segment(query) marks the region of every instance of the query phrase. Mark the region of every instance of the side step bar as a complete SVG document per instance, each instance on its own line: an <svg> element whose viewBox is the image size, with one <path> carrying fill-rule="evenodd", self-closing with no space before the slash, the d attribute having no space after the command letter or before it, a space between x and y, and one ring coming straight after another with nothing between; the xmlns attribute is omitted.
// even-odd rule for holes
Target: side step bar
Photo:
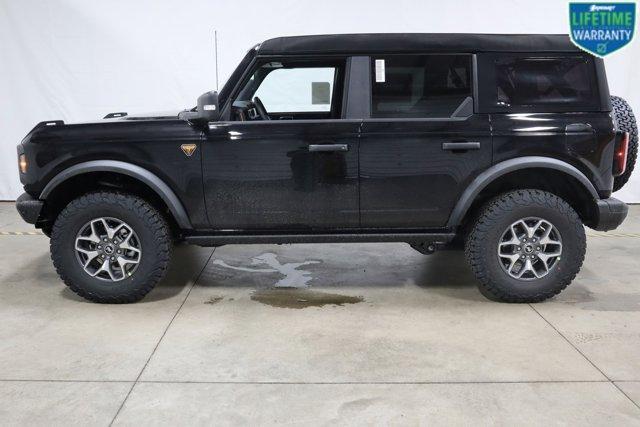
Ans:
<svg viewBox="0 0 640 427"><path fill-rule="evenodd" d="M219 246L229 244L276 244L299 243L343 243L366 242L394 242L417 243L425 243L439 246L448 243L455 237L455 233L335 233L331 234L242 234L234 234L192 235L184 237L187 243L203 246Z"/></svg>

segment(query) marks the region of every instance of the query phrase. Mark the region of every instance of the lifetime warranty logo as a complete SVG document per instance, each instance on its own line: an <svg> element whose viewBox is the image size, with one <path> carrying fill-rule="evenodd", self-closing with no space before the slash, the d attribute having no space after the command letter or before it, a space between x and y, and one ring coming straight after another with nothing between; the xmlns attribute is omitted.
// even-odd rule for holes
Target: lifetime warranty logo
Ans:
<svg viewBox="0 0 640 427"><path fill-rule="evenodd" d="M607 55L630 43L633 37L636 19L636 3L569 3L570 35L572 42L580 48L600 57Z"/></svg>

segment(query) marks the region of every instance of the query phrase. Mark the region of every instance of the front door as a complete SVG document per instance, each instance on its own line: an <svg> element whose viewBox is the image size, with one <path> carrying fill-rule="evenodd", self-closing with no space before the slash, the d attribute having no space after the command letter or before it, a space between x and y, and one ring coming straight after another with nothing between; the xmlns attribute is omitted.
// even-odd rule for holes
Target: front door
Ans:
<svg viewBox="0 0 640 427"><path fill-rule="evenodd" d="M371 95L370 118L364 121L360 143L361 223L364 228L394 228L419 229L444 227L455 204L470 181L491 164L492 156L491 135L488 115L475 114L473 110L472 69L472 56L467 54L454 55L392 55L371 57Z"/></svg>
<svg viewBox="0 0 640 427"><path fill-rule="evenodd" d="M334 59L330 61L288 61L264 60L256 63L252 74L234 100L231 120L210 125L203 146L203 174L207 211L211 226L216 229L270 230L314 231L342 227L357 227L359 223L358 188L358 132L361 121L342 119L342 100L344 72L344 61Z"/></svg>

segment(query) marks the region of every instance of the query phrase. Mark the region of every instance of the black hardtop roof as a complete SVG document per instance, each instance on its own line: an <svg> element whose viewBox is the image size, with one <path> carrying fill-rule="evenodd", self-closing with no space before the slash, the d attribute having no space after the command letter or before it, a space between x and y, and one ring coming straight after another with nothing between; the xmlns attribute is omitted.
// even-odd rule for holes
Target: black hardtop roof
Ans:
<svg viewBox="0 0 640 427"><path fill-rule="evenodd" d="M375 34L344 34L279 37L264 41L258 48L258 54L264 55L311 54L322 54L345 53L349 54L368 53L427 52L573 52L580 51L570 40L568 35L534 34L475 34L453 33L379 33Z"/></svg>

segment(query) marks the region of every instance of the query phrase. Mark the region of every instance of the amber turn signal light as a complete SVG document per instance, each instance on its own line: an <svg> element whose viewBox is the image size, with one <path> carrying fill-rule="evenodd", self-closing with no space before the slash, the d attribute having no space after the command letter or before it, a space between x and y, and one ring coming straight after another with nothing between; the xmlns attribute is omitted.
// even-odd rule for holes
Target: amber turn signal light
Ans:
<svg viewBox="0 0 640 427"><path fill-rule="evenodd" d="M27 159L25 154L21 154L19 157L19 168L21 173L26 174L28 166L28 164Z"/></svg>

